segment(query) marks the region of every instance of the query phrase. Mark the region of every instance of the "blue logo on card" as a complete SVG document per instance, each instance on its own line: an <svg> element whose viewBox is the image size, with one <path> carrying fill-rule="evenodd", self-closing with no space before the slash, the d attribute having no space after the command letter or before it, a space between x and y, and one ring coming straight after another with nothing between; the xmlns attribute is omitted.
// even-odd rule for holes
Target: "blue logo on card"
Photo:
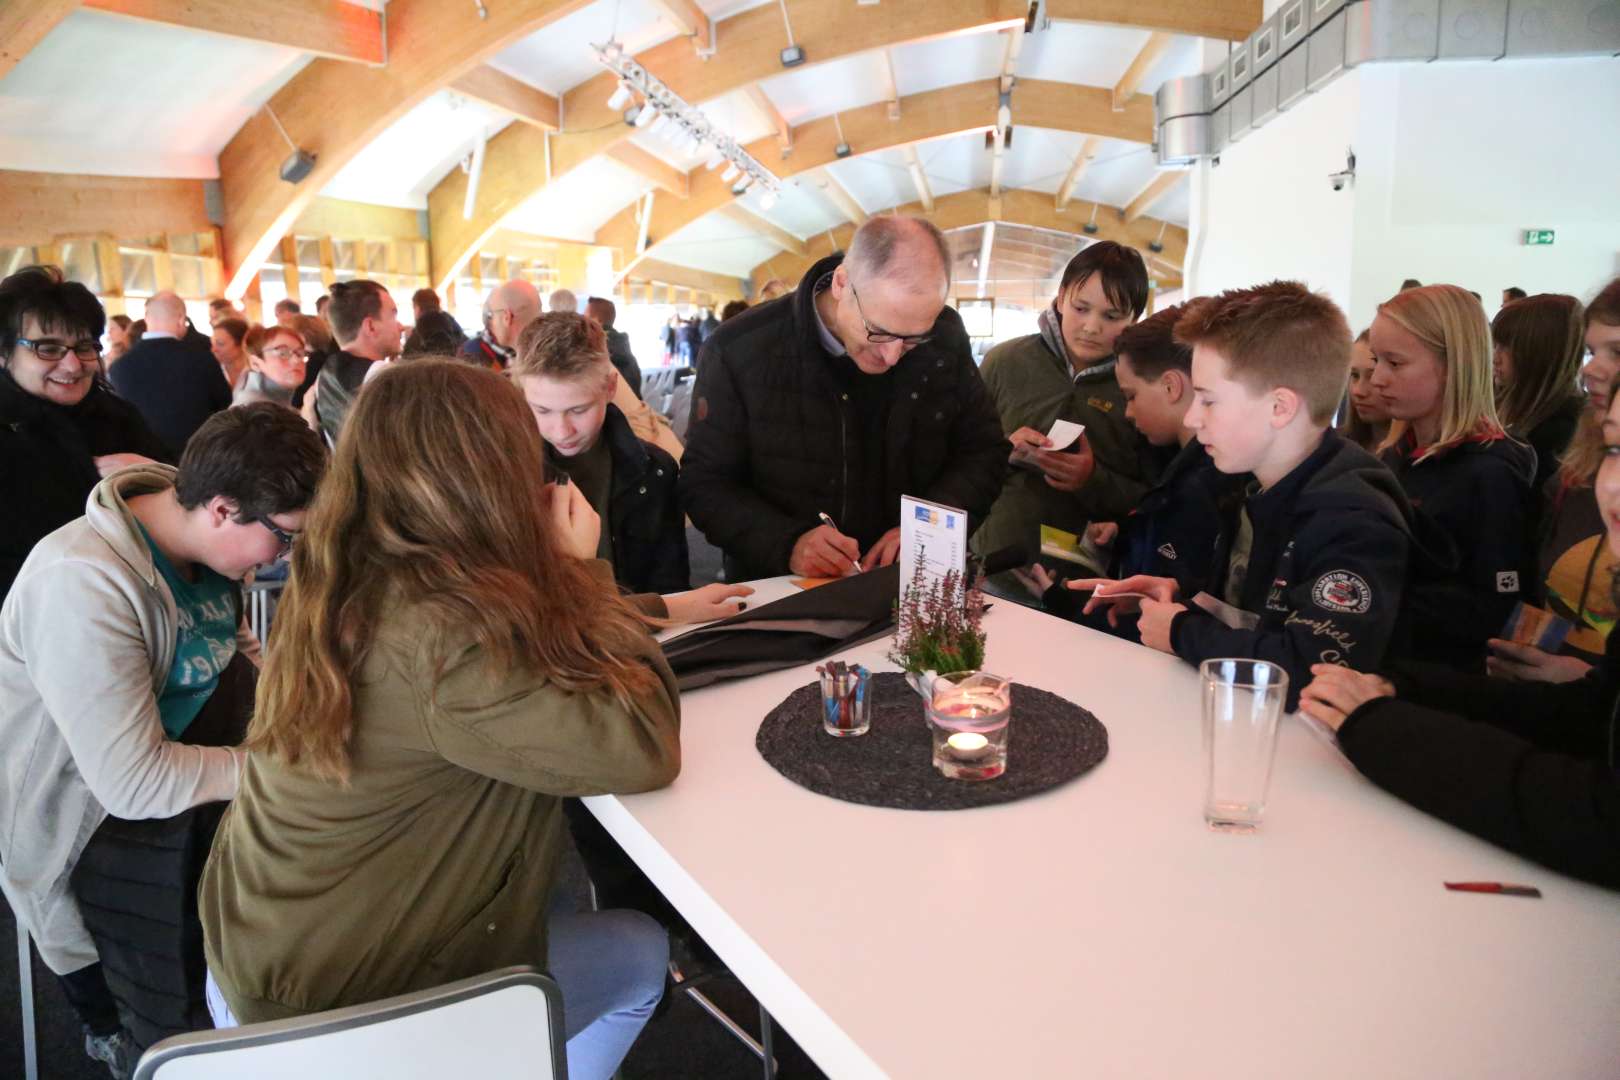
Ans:
<svg viewBox="0 0 1620 1080"><path fill-rule="evenodd" d="M914 519L920 521L930 524L937 524L937 516L930 508L922 506L918 506L914 508Z"/></svg>

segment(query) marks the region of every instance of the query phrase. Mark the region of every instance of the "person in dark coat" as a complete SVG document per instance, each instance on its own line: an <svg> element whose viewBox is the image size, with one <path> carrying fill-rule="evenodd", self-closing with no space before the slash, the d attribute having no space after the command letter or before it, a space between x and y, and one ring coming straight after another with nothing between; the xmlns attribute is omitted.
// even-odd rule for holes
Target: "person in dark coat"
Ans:
<svg viewBox="0 0 1620 1080"><path fill-rule="evenodd" d="M958 508L981 520L1002 489L1011 449L972 356L959 314L947 305L950 261L947 244L934 226L917 218L875 216L857 231L847 257L839 253L815 263L792 296L756 307L719 327L702 350L680 483L683 506L695 525L724 553L728 581L778 575L841 576L858 560L863 569L892 564L898 554L900 498L907 495Z"/></svg>
<svg viewBox="0 0 1620 1080"><path fill-rule="evenodd" d="M4 600L24 560L40 539L84 514L86 499L104 474L142 457L172 463L167 446L147 425L136 408L116 395L99 376L99 339L104 327L104 309L83 284L66 281L55 267L30 267L0 281L0 463L0 504L7 509L0 527L0 603Z"/></svg>
<svg viewBox="0 0 1620 1080"><path fill-rule="evenodd" d="M174 292L158 292L147 301L145 311L147 329L140 342L129 351L109 373L110 382L120 395L133 404L163 441L172 460L178 457L193 432L214 413L231 406L231 389L218 363L214 360L206 337L191 342L184 304Z"/></svg>
<svg viewBox="0 0 1620 1080"><path fill-rule="evenodd" d="M441 302L436 291L430 288L420 288L412 295L413 317L413 328L402 349L402 355L407 358L424 355L443 356L454 356L468 339L457 321L442 309Z"/></svg>
<svg viewBox="0 0 1620 1080"><path fill-rule="evenodd" d="M1578 682L1517 682L1412 662L1396 665L1388 678L1322 664L1301 697L1301 710L1335 730L1345 756L1369 779L1414 806L1486 840L1566 874L1620 890L1620 635L1610 634L1601 663ZM1620 555L1620 455L1604 456L1595 485L1609 552ZM1611 406L1604 428L1605 445L1620 452L1620 410Z"/></svg>
<svg viewBox="0 0 1620 1080"><path fill-rule="evenodd" d="M615 329L616 307L611 300L601 297L591 297L587 301L585 315L596 320L603 330L610 359L614 367L636 397L641 399L642 373L630 345L628 334Z"/></svg>

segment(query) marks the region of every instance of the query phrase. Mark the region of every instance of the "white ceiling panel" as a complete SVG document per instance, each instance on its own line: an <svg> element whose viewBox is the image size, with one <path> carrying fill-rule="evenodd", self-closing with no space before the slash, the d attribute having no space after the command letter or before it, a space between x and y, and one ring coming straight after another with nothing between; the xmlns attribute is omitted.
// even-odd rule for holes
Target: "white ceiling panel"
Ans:
<svg viewBox="0 0 1620 1080"><path fill-rule="evenodd" d="M781 250L773 243L763 239L755 232L723 215L711 214L680 229L659 244L655 257L660 261L738 277L747 277L754 268Z"/></svg>
<svg viewBox="0 0 1620 1080"><path fill-rule="evenodd" d="M0 167L48 172L210 178L218 176L217 155L243 123L308 62L307 54L288 48L82 10L68 16L0 82Z"/></svg>
<svg viewBox="0 0 1620 1080"><path fill-rule="evenodd" d="M1162 83L1170 79L1195 74L1201 71L1201 60L1203 39L1196 37L1176 36L1160 60L1149 69L1140 87L1140 92L1153 95Z"/></svg>
<svg viewBox="0 0 1620 1080"><path fill-rule="evenodd" d="M900 151L889 150L836 162L828 167L867 211L872 213L916 200L917 196L904 158Z"/></svg>
<svg viewBox="0 0 1620 1080"><path fill-rule="evenodd" d="M322 191L324 196L425 210L429 192L470 153L481 135L493 136L511 122L506 114L485 107L443 90L430 97L390 127L349 162Z"/></svg>
<svg viewBox="0 0 1620 1080"><path fill-rule="evenodd" d="M1156 168L1150 147L1118 140L1104 140L1075 193L1075 199L1099 201L1108 206L1122 207L1138 194L1154 176Z"/></svg>
<svg viewBox="0 0 1620 1080"><path fill-rule="evenodd" d="M999 74L1004 58L1007 38L1004 33L981 32L957 35L898 47L891 50L901 96L929 91L952 85L995 77Z"/></svg>
<svg viewBox="0 0 1620 1080"><path fill-rule="evenodd" d="M983 133L974 133L937 140L917 146L917 152L932 192L936 197L974 188L989 187L992 156L985 146Z"/></svg>
<svg viewBox="0 0 1620 1080"><path fill-rule="evenodd" d="M806 68L791 70L761 82L761 86L790 124L799 125L811 119L864 106L886 99L887 74L881 53L873 51Z"/></svg>
<svg viewBox="0 0 1620 1080"><path fill-rule="evenodd" d="M744 201L750 209L797 236L807 237L844 224L846 219L836 206L827 199L813 179L806 177L788 181L783 184L780 197L769 211L762 210L757 199L750 197Z"/></svg>
<svg viewBox="0 0 1620 1080"><path fill-rule="evenodd" d="M1118 26L1055 21L1046 29L1028 36L1021 50L1018 68L1021 76L1093 86L1112 86L1117 83L1150 35L1150 31Z"/></svg>
<svg viewBox="0 0 1620 1080"><path fill-rule="evenodd" d="M496 67L558 96L603 71L589 45L617 38L633 55L678 35L678 28L659 6L649 0L600 0L593 4L548 25L497 55L491 62ZM716 22L771 0L698 0L698 5Z"/></svg>
<svg viewBox="0 0 1620 1080"><path fill-rule="evenodd" d="M1015 129L1011 146L1007 149L1003 175L1003 186L1050 192L1056 191L1083 145L1085 137L1078 133L1020 126Z"/></svg>
<svg viewBox="0 0 1620 1080"><path fill-rule="evenodd" d="M1158 200L1148 211L1153 216L1184 227L1188 224L1189 214L1189 204L1191 185L1190 180L1184 180Z"/></svg>
<svg viewBox="0 0 1620 1080"><path fill-rule="evenodd" d="M652 184L637 173L606 158L598 157L569 172L518 207L502 223L503 227L520 232L587 243L592 242L596 232L606 221L646 192Z"/></svg>

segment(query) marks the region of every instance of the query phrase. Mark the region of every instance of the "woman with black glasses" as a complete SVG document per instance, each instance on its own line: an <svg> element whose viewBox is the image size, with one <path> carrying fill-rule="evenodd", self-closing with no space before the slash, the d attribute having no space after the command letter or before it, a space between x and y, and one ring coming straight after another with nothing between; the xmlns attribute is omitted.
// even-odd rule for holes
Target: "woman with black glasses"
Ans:
<svg viewBox="0 0 1620 1080"><path fill-rule="evenodd" d="M0 281L0 463L0 601L4 600L27 554L41 538L85 513L86 498L102 476L143 458L173 463L172 457L135 408L114 393L102 377L100 340L105 327L105 313L94 295L82 284L66 281L55 267L29 267Z"/></svg>

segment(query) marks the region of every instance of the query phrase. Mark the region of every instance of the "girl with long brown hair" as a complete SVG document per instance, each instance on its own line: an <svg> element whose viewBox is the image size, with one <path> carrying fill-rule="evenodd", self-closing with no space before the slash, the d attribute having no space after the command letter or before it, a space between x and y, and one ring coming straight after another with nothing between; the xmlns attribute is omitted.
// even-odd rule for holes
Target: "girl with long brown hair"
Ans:
<svg viewBox="0 0 1620 1080"><path fill-rule="evenodd" d="M543 485L530 463L542 460L540 438L517 389L496 373L448 361L419 361L385 370L357 397L297 548L259 692L241 791L216 839L200 894L209 966L226 1020L261 1021L383 998L516 963L546 965L564 990L571 1076L610 1076L661 996L668 941L653 920L632 911L546 918L562 837L561 797L647 790L668 784L679 770L678 691L644 620L619 596L607 565L595 559L600 523L574 485Z"/></svg>
<svg viewBox="0 0 1620 1080"><path fill-rule="evenodd" d="M1500 310L1491 325L1496 402L1500 420L1510 433L1528 443L1538 453L1534 486L1537 491L1558 467L1558 460L1570 443L1586 403L1578 384L1585 348L1583 340L1583 307L1573 295L1541 294L1512 302Z"/></svg>
<svg viewBox="0 0 1620 1080"><path fill-rule="evenodd" d="M1614 280L1598 293L1584 310L1584 352L1589 355L1581 374L1586 402L1567 450L1542 491L1537 603L1573 625L1558 653L1494 639L1487 665L1493 675L1530 681L1565 682L1580 678L1603 658L1607 639L1620 613L1615 597L1615 576L1620 563L1605 544L1606 528L1598 506L1593 480L1609 452L1602 427L1620 371L1620 279Z"/></svg>

